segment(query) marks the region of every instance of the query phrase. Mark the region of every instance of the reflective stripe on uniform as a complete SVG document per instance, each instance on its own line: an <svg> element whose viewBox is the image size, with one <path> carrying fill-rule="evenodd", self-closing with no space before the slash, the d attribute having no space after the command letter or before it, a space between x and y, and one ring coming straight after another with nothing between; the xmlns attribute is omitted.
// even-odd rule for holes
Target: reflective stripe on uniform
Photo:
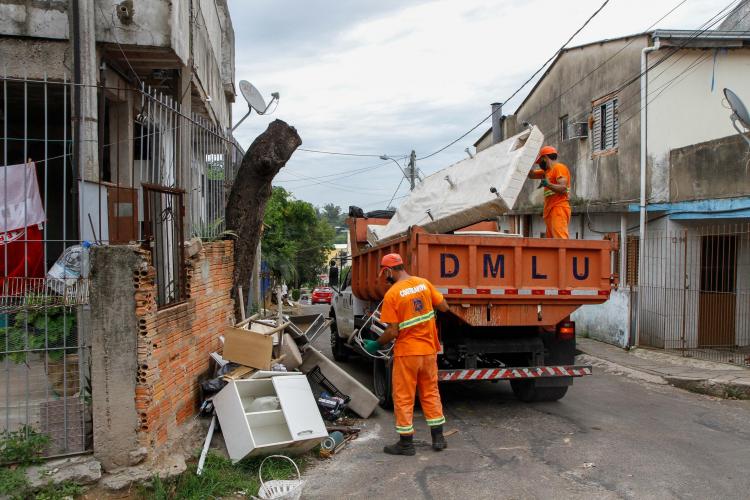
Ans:
<svg viewBox="0 0 750 500"><path fill-rule="evenodd" d="M396 430L398 434L410 434L414 432L414 430L413 425L409 426L396 426Z"/></svg>
<svg viewBox="0 0 750 500"><path fill-rule="evenodd" d="M438 417L440 418L432 419L427 419L426 421L428 425L428 426L432 427L440 425L443 425L446 421L444 417Z"/></svg>
<svg viewBox="0 0 750 500"><path fill-rule="evenodd" d="M403 322L399 323L399 329L403 329L407 328L429 321L435 317L435 311L430 311L430 312L407 320Z"/></svg>

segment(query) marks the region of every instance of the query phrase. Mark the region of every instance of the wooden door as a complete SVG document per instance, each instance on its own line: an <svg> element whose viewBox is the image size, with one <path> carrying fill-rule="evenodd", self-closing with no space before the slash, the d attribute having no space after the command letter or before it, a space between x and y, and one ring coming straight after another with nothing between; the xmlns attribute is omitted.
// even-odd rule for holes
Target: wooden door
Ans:
<svg viewBox="0 0 750 500"><path fill-rule="evenodd" d="M108 198L109 240L110 244L125 244L138 240L137 228L138 214L137 189L113 186L108 186Z"/></svg>
<svg viewBox="0 0 750 500"><path fill-rule="evenodd" d="M701 263L699 307L698 340L699 347L730 347L735 345L736 327L736 269L737 241L736 236L724 235L702 236L701 247Z"/></svg>

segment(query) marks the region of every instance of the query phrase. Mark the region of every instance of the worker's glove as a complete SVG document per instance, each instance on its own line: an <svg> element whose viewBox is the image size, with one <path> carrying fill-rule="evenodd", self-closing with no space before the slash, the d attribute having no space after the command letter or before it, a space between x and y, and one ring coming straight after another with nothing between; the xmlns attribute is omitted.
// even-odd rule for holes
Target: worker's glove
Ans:
<svg viewBox="0 0 750 500"><path fill-rule="evenodd" d="M368 353L373 355L376 354L381 347L379 343L377 341L373 340L365 339L364 341L363 339L363 344L364 348Z"/></svg>
<svg viewBox="0 0 750 500"><path fill-rule="evenodd" d="M549 181L545 178L544 177L541 181L540 186L546 188L548 188L550 185Z"/></svg>

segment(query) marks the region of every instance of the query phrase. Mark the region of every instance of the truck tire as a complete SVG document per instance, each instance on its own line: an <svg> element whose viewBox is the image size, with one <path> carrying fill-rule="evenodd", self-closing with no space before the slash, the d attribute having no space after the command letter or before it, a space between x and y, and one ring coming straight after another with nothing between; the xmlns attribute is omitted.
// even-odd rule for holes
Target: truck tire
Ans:
<svg viewBox="0 0 750 500"><path fill-rule="evenodd" d="M344 362L349 359L349 348L345 345L345 341L339 336L335 316L331 316L333 320L330 326L330 336L331 350L335 361Z"/></svg>
<svg viewBox="0 0 750 500"><path fill-rule="evenodd" d="M381 359L375 359L373 365L373 392L379 400L379 405L384 409L389 410L393 408L393 403L391 389L392 378L391 375L391 363Z"/></svg>
<svg viewBox="0 0 750 500"><path fill-rule="evenodd" d="M511 387L516 398L526 403L537 402L546 402L557 401L565 396L569 386L551 387L536 387L534 380L511 380Z"/></svg>

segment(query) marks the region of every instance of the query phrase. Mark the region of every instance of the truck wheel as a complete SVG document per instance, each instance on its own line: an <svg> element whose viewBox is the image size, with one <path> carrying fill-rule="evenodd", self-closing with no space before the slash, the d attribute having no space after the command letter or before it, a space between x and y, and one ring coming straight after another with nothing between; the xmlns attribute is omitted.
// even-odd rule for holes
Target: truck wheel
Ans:
<svg viewBox="0 0 750 500"><path fill-rule="evenodd" d="M332 317L333 321L330 326L330 340L332 353L335 360L341 362L347 361L349 357L349 351L343 339L339 336L335 317Z"/></svg>
<svg viewBox="0 0 750 500"><path fill-rule="evenodd" d="M379 404L382 408L391 410L393 407L393 403L391 389L391 364L385 360L379 359L375 359L373 365L373 385L374 393L379 400Z"/></svg>
<svg viewBox="0 0 750 500"><path fill-rule="evenodd" d="M564 397L568 390L568 386L552 387L536 387L534 380L511 380L511 387L516 398L524 402L545 402L556 401Z"/></svg>

